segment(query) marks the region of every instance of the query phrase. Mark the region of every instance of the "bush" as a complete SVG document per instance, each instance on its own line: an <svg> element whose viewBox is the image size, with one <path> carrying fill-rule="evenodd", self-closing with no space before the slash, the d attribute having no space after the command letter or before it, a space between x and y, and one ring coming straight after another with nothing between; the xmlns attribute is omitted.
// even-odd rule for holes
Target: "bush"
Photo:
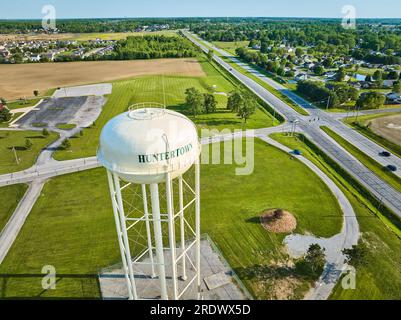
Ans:
<svg viewBox="0 0 401 320"><path fill-rule="evenodd" d="M7 122L11 120L12 116L12 115L8 108L4 107L3 106L0 110L0 123L3 122Z"/></svg>

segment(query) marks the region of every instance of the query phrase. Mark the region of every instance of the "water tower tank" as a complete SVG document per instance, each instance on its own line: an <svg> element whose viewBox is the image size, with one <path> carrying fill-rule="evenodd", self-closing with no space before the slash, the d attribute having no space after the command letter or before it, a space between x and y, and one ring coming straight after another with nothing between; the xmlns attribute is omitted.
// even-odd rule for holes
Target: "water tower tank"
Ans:
<svg viewBox="0 0 401 320"><path fill-rule="evenodd" d="M122 180L139 184L146 184L159 183L165 181L166 173L170 173L171 180L178 177L188 170L200 155L200 145L196 128L191 120L179 113L170 110L159 108L144 108L134 110L118 115L107 123L103 129L100 138L100 145L97 156L100 163L112 172L116 173Z"/></svg>

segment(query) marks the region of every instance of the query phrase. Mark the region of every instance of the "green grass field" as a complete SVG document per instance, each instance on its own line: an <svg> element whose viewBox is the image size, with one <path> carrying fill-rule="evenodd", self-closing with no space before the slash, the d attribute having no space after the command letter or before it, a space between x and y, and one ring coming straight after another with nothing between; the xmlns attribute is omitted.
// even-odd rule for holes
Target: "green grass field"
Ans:
<svg viewBox="0 0 401 320"><path fill-rule="evenodd" d="M10 274L0 287L0 297L24 296L29 297L98 297L99 293L94 275L101 269L120 261L105 171L101 168L90 171L54 178L47 183L10 252L0 267L0 274ZM334 197L322 181L297 160L291 160L289 155L258 140L255 144L255 170L251 176L235 176L235 165L203 165L201 173L202 193L202 232L210 235L231 265L241 276L258 264L268 265L274 261L281 261L287 257L282 248L283 235L270 234L258 223L261 212L270 208L284 208L292 212L298 220L297 232L306 232L325 237L332 236L340 231L342 223L341 211ZM44 265L54 265L60 278L56 290L42 291L41 280L40 272ZM257 280L247 277L244 281L248 288L259 298L268 298L271 292L261 290ZM29 274L33 277L21 278L20 274Z"/></svg>
<svg viewBox="0 0 401 320"><path fill-rule="evenodd" d="M1 199L0 204L0 233L13 213L19 202L19 200L23 197L28 185L22 184L17 185L7 186L0 188Z"/></svg>
<svg viewBox="0 0 401 320"><path fill-rule="evenodd" d="M357 268L356 281L356 290L347 290L343 289L340 283L336 286L331 296L331 299L340 300L365 300L393 299L397 300L401 299L401 275L399 271L401 268L401 240L391 229L375 207L365 198L346 180L320 156L299 139L295 139L281 134L274 134L272 137L292 149L298 149L302 151L304 156L308 158L323 170L342 190L350 201L357 215L361 231L370 249L365 266Z"/></svg>
<svg viewBox="0 0 401 320"><path fill-rule="evenodd" d="M373 159L368 156L343 138L327 127L322 127L322 130L332 138L365 166L383 180L385 181L401 193L401 179L393 173L383 168L384 167Z"/></svg>
<svg viewBox="0 0 401 320"><path fill-rule="evenodd" d="M249 41L242 41L230 42L217 41L213 42L213 44L218 47L234 55L236 55L236 49L239 48L244 47L248 47L249 43Z"/></svg>
<svg viewBox="0 0 401 320"><path fill-rule="evenodd" d="M0 174L15 172L27 169L35 163L37 157L42 149L58 138L58 134L52 133L46 137L42 136L41 132L33 131L0 131ZM25 142L28 138L33 144L30 150L25 150ZM20 160L19 164L16 163L15 155L13 151L14 146L17 156Z"/></svg>
<svg viewBox="0 0 401 320"><path fill-rule="evenodd" d="M201 128L231 129L238 128L251 129L272 126L274 118L261 107L247 122L246 127L242 120L237 117L237 114L226 111L227 97L221 94L215 94L218 104L218 110L216 113L197 116L194 120L185 104L185 90L193 86L203 92L212 92L212 87L216 86L214 91L227 94L234 89L234 84L224 76L212 65L204 60L202 60L202 66L207 76L203 77L157 76L148 76L113 82L113 93L109 96L101 114L97 120L95 127L84 129L82 137L71 139L72 147L68 150L55 152L55 159L60 160L65 160L91 156L95 155L101 130L108 120L119 114L128 110L129 106L142 102L151 102L164 103L163 90L164 85L165 97L165 101L168 108L179 111L187 115ZM274 123L278 124L277 120Z"/></svg>
<svg viewBox="0 0 401 320"><path fill-rule="evenodd" d="M7 102L7 107L11 110L16 109L29 107L34 106L40 101L40 98L35 98L37 99L32 99L24 101L25 100L19 100L8 103Z"/></svg>
<svg viewBox="0 0 401 320"><path fill-rule="evenodd" d="M391 152L400 157L401 157L401 146L390 141L372 131L368 126L368 123L372 120L377 118L389 116L394 115L400 113L382 113L384 114L379 114L359 116L357 120L354 116L344 120L344 122L359 132Z"/></svg>

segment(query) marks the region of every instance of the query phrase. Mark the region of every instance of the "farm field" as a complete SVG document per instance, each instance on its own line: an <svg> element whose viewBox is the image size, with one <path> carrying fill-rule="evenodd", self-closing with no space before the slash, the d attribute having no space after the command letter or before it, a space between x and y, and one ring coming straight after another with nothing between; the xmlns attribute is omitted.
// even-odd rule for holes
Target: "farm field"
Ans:
<svg viewBox="0 0 401 320"><path fill-rule="evenodd" d="M370 249L364 265L357 267L356 280L357 285L355 290L347 290L343 289L340 281L336 286L330 298L336 300L369 300L382 299L387 300L392 299L399 300L401 297L401 276L399 273L401 266L401 240L389 227L379 211L346 180L318 154L317 154L300 139L296 139L280 134L273 134L273 138L292 149L299 149L303 154L307 158L316 164L321 169L340 187L350 201L356 213L363 238L367 243Z"/></svg>
<svg viewBox="0 0 401 320"><path fill-rule="evenodd" d="M401 113L396 115L392 115L384 117L376 118L370 121L370 125L369 128L375 133L383 137L393 143L401 146Z"/></svg>
<svg viewBox="0 0 401 320"><path fill-rule="evenodd" d="M58 138L58 134L52 133L46 137L42 136L41 132L33 131L0 131L0 174L2 174L20 171L27 169L35 163L37 157L42 149ZM25 150L25 144L27 138L32 142L32 146L30 150ZM16 153L21 163L17 164L14 153L12 149L15 146Z"/></svg>
<svg viewBox="0 0 401 320"><path fill-rule="evenodd" d="M18 185L6 186L0 188L1 197L0 206L0 234L3 229L7 223L7 222L13 213L18 204L20 200L23 196L28 186L24 184L20 184Z"/></svg>
<svg viewBox="0 0 401 320"><path fill-rule="evenodd" d="M95 127L84 129L84 133L83 137L71 139L72 145L70 150L55 152L55 159L60 160L65 160L91 156L95 156L101 130L108 120L121 113L127 111L131 105L143 102L150 102L165 103L167 107L185 114L191 118L197 124L199 128L236 129L244 128L249 129L273 126L273 117L262 108L258 109L254 115L253 114L244 127L243 121L237 117L235 113L231 113L226 110L227 98L227 94L234 90L234 84L226 78L212 65L206 61L201 62L204 71L207 76L203 77L163 76L162 75L141 77L127 80L113 82L113 93L109 96L101 114L96 123ZM218 109L216 113L200 115L194 119L186 108L185 101L185 90L193 86L203 92L212 92L212 86L215 86L215 91L220 94L215 94L218 104ZM165 100L163 93L164 86Z"/></svg>
<svg viewBox="0 0 401 320"><path fill-rule="evenodd" d="M201 67L196 58L185 58L183 59L132 60L128 61L103 61L54 63L10 64L0 64L0 72L3 76L0 80L0 97L4 97L9 100L32 96L35 89L43 92L53 88L75 85L79 85L103 82L140 76L160 74L200 77L205 75Z"/></svg>
<svg viewBox="0 0 401 320"><path fill-rule="evenodd" d="M399 113L384 113L386 114L367 115L358 117L358 121L357 122L353 116L348 119L344 120L344 122L356 130L360 133L371 139L391 152L401 157L401 144L394 143L377 133L372 130L370 126L370 122L376 119L379 119L383 117L387 117L392 116L399 115Z"/></svg>
<svg viewBox="0 0 401 320"><path fill-rule="evenodd" d="M42 40L46 41L51 40L65 40L86 41L99 39L104 40L118 40L125 39L130 36L157 35L173 36L177 36L177 32L173 30L166 30L168 31L146 32L126 32L104 33L71 33L49 34L30 34L26 35L10 34L0 34L0 41L19 41L17 40L25 41Z"/></svg>
<svg viewBox="0 0 401 320"><path fill-rule="evenodd" d="M260 280L250 277L255 267L260 266L269 268L271 263L285 262L288 258L283 249L282 243L284 235L269 234L259 223L259 216L265 210L271 208L283 208L292 212L298 221L297 233L307 233L327 237L339 233L342 223L342 214L335 198L321 180L299 161L290 159L289 155L256 139L255 144L255 170L250 176L236 176L235 171L236 165L203 165L201 170L202 190L202 232L210 235L231 265L252 292L259 298L264 299L271 298L272 291L262 289L269 285L274 286L274 281L262 284ZM45 186L42 193L8 255L0 267L0 273L10 274L5 285L0 288L0 297L24 296L41 298L52 297L100 297L95 277L100 269L118 262L119 254L105 171L101 168L51 179ZM55 265L59 279L56 290L43 291L40 284L42 277L36 277L43 265ZM293 294L298 297L309 285L299 278ZM20 274L32 274L32 277L19 278Z"/></svg>

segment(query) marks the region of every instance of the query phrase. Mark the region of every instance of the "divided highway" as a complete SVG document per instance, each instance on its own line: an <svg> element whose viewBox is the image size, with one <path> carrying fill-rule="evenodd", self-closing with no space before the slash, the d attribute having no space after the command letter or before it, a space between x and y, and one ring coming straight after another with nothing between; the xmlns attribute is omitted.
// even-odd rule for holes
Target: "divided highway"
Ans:
<svg viewBox="0 0 401 320"><path fill-rule="evenodd" d="M245 75L234 68L228 63L218 56L214 54L214 60L268 104L283 116L286 120L290 121L299 120L297 130L305 134L334 160L342 166L342 167L396 214L401 218L401 193L382 180L363 165L321 130L319 126L327 126L383 166L390 164L394 164L401 169L401 159L393 155L390 159L380 157L379 153L384 149L372 141L341 122L336 116L315 107L308 102L278 83L259 72L247 64L241 62L230 54L206 42L207 46L203 45L198 37L184 31L184 35L191 41L205 52L209 50L208 46L223 56L229 59L234 63L245 69L275 89L283 93L293 101L308 111L309 116L301 115L288 105L266 89ZM401 178L401 170L395 173Z"/></svg>

